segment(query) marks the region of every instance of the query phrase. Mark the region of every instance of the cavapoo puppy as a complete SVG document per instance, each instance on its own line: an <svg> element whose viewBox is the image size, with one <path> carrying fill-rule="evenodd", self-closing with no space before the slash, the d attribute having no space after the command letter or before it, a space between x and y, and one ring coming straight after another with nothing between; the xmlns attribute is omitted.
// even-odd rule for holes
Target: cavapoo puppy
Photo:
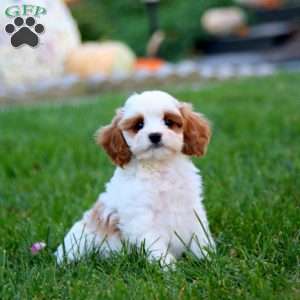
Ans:
<svg viewBox="0 0 300 300"><path fill-rule="evenodd" d="M58 263L62 262L64 258L68 261L76 260L91 251L100 248L99 253L106 255L113 251L117 251L121 249L123 241L139 246L143 245L148 252L150 260L159 261L164 266L174 263L181 254L188 249L198 258L202 258L208 253L208 249L214 249L214 242L211 236L205 210L202 201L202 181L198 170L190 160L190 156L204 156L211 134L208 121L200 114L192 111L191 105L180 102L165 92L157 91L147 91L140 94L135 94L129 97L124 106L118 110L111 124L99 130L96 137L97 143L102 146L112 160L117 166L113 176L106 186L106 190L100 195L92 208L84 214L82 219L74 224L55 253Z"/></svg>

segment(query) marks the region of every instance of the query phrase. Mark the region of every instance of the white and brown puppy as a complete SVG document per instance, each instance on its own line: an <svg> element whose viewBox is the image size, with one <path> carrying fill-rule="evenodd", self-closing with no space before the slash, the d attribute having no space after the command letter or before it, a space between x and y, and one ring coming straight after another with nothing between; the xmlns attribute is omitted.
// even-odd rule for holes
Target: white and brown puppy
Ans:
<svg viewBox="0 0 300 300"><path fill-rule="evenodd" d="M130 97L122 108L118 110L111 124L99 130L97 134L97 141L105 150L117 166L113 176L106 186L106 191L99 195L97 202L90 210L86 212L81 220L75 223L56 252L57 261L62 262L64 257L69 261L78 259L96 247L100 247L101 253L105 254L121 249L123 240L138 246L143 244L149 252L149 259L154 260L159 260L162 264L167 265L175 261L188 247L198 258L202 258L207 252L207 247L214 248L214 243L210 233L205 210L202 203L202 182L198 170L191 161L189 155L201 156L205 153L211 134L208 121L200 114L193 112L189 104L179 102L167 93L159 91L147 91L140 94L135 94Z"/></svg>

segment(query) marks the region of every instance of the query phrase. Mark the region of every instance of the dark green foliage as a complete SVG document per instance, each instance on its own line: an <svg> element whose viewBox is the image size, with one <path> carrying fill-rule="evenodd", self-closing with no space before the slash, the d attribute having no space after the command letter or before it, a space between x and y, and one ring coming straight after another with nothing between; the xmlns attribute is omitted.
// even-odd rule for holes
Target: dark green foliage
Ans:
<svg viewBox="0 0 300 300"><path fill-rule="evenodd" d="M106 0L87 0L81 2L81 4L74 6L72 12L78 22L84 40L115 39L125 42L140 56L145 55L145 46L149 37L149 31L148 20L144 4L140 1L126 0L127 1L117 0L112 1ZM191 53L194 45L195 39L205 34L201 27L200 18L204 11L210 7L228 5L232 3L232 0L211 0L207 1L195 0L184 1L180 0L166 0L160 2L159 14L160 28L165 31L167 37L162 47L160 54L163 57L169 59L175 59Z"/></svg>
<svg viewBox="0 0 300 300"><path fill-rule="evenodd" d="M178 261L176 271L163 273L158 266L147 263L144 254L136 250L131 253L126 250L108 259L92 256L77 264L56 268L52 253L68 229L95 200L112 174L114 168L106 155L97 148L93 141L93 134L98 127L111 121L115 108L121 104L126 96L113 94L102 97L95 97L91 102L84 98L79 104L51 105L9 108L0 113L0 299L7 299L224 299L299 299L300 295L300 112L300 75L281 75L268 78L252 79L213 85L198 91L183 89L172 94L182 99L193 102L196 109L205 113L214 125L213 138L206 157L195 162L202 172L205 185L205 200L212 231L217 241L217 254L209 261L198 262L188 256ZM28 251L32 242L43 240L48 242L48 249L33 258Z"/></svg>

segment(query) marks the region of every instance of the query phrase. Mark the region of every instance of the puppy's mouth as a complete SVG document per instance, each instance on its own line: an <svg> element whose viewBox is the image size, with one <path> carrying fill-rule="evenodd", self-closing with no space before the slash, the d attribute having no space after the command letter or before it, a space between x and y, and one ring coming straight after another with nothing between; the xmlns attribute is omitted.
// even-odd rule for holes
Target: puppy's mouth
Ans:
<svg viewBox="0 0 300 300"><path fill-rule="evenodd" d="M172 148L172 147L165 144L161 142L162 143L152 144L149 145L143 149L138 150L140 151L135 151L135 155L139 156L142 155L147 155L147 153L150 155L155 154L153 155L158 154L161 150L163 154L164 152L165 154L169 152L174 153L176 153L176 150Z"/></svg>
<svg viewBox="0 0 300 300"><path fill-rule="evenodd" d="M164 145L163 143L158 143L156 144L151 144L148 150L153 149L159 149L165 146Z"/></svg>
<svg viewBox="0 0 300 300"><path fill-rule="evenodd" d="M163 143L159 143L157 144L152 144L147 148L145 152L150 151L154 151L164 149L168 150L172 152L175 150L173 149L167 145L166 145Z"/></svg>
<svg viewBox="0 0 300 300"><path fill-rule="evenodd" d="M163 143L159 143L155 144L151 144L141 152L145 153L151 151L155 151L161 149L165 147Z"/></svg>

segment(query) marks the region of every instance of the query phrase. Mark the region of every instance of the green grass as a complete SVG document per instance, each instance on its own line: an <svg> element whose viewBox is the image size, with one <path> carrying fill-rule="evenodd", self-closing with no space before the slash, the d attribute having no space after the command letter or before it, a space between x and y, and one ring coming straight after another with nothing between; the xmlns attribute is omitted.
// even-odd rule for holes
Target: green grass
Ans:
<svg viewBox="0 0 300 300"><path fill-rule="evenodd" d="M179 260L175 272L162 272L157 265L148 264L142 254L125 252L108 259L93 256L77 264L60 268L56 267L52 253L66 231L95 200L112 174L114 168L105 154L99 150L93 141L93 134L98 127L109 122L115 108L121 104L126 95L112 94L73 104L45 105L5 108L0 113L0 299L240 299L300 299L300 75L294 74L216 84L198 91L186 89L174 92L179 98L193 102L196 109L205 113L214 125L214 135L206 158L194 162L201 168L205 185L205 200L212 231L217 241L217 255L210 261L198 262L188 257ZM48 249L33 258L28 249L32 242L43 240L48 242Z"/></svg>

